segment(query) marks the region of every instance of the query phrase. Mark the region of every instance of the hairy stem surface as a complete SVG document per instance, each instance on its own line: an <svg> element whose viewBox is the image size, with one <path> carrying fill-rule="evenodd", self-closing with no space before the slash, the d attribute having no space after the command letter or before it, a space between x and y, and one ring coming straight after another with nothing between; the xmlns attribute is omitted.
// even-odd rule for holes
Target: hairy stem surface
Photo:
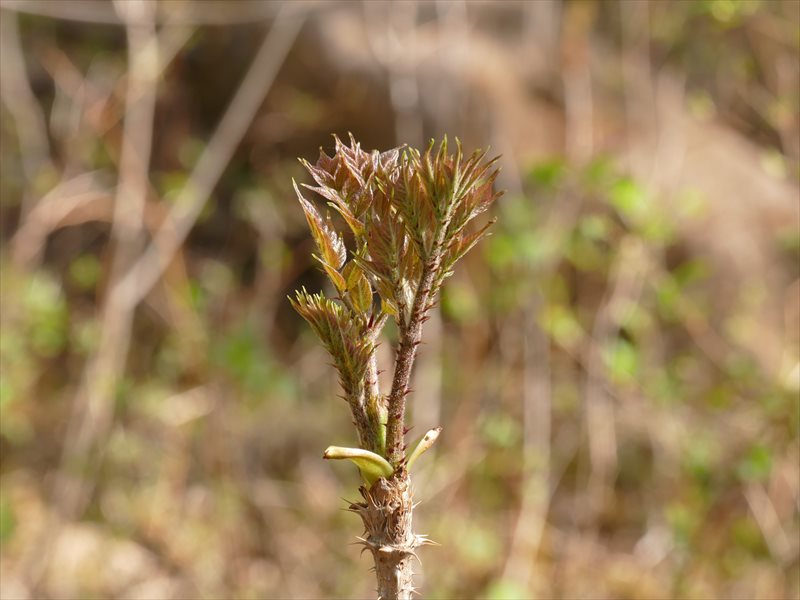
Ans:
<svg viewBox="0 0 800 600"><path fill-rule="evenodd" d="M413 505L410 481L406 471L401 469L388 479L380 479L369 489L363 486L359 489L365 501L352 504L349 509L359 514L365 526L365 536L359 540L373 555L378 588L378 600L410 600L414 592L412 562L415 557L415 549L425 542L424 536L414 536L412 529L412 519Z"/></svg>
<svg viewBox="0 0 800 600"><path fill-rule="evenodd" d="M406 326L400 326L400 336L391 391L388 400L388 417L386 437L387 458L391 464L398 466L405 458L404 441L405 405L411 373L416 354L417 347L421 341L422 327L429 305L431 291L439 269L441 258L441 253L447 227L440 227L436 235L430 257L424 266Z"/></svg>

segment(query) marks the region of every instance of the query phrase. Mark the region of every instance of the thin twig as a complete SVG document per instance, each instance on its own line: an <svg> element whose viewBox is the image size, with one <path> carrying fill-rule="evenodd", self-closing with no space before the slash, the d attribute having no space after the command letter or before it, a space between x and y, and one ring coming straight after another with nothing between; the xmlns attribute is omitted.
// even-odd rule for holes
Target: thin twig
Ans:
<svg viewBox="0 0 800 600"><path fill-rule="evenodd" d="M563 73L565 120L565 153L570 162L581 164L590 159L594 151L594 109L591 64L592 57L591 34L595 10L594 5L578 3L565 6L562 22Z"/></svg>
<svg viewBox="0 0 800 600"><path fill-rule="evenodd" d="M156 25L184 25L191 26L248 24L272 19L285 4L293 4L293 10L305 11L312 8L316 10L334 8L342 4L334 1L321 2L314 0L295 0L291 2L281 3L268 1L235 0L196 0L192 2L159 2L160 11L155 16ZM110 4L96 0L0 0L0 9L21 13L66 20L107 25L125 25L123 21Z"/></svg>
<svg viewBox="0 0 800 600"><path fill-rule="evenodd" d="M591 466L587 494L592 516L596 517L608 495L618 467L616 423L614 398L606 391L608 387L603 368L604 362L602 354L614 338L624 309L638 303L642 293L646 268L644 248L639 240L631 235L620 240L618 254L611 271L608 289L595 318L590 344L587 351L585 402L586 421Z"/></svg>
<svg viewBox="0 0 800 600"><path fill-rule="evenodd" d="M503 573L503 579L521 583L527 588L531 582L536 557L545 527L552 494L551 478L551 428L552 422L550 352L548 337L535 322L540 308L541 298L534 295L525 308L524 321L525 332L522 342L523 370L523 438L522 449L521 500L514 527L508 556Z"/></svg>
<svg viewBox="0 0 800 600"><path fill-rule="evenodd" d="M406 397L408 393L412 367L416 356L417 347L421 340L422 326L429 308L430 295L438 270L447 229L446 225L440 225L429 257L424 265L417 288L408 321L400 324L400 335L391 390L388 400L388 417L386 437L387 459L395 466L403 461L405 454L403 446Z"/></svg>
<svg viewBox="0 0 800 600"><path fill-rule="evenodd" d="M522 395L523 431L520 485L520 501L511 535L508 554L504 565L502 579L522 584L527 590L533 578L534 563L546 524L548 512L554 489L551 480L551 434L552 422L550 341L547 335L537 323L537 317L541 311L543 299L540 292L531 295L522 308L524 328L521 344L523 370ZM518 170L510 169L501 173L503 184L517 196L524 196L525 189ZM519 164L506 131L495 133L499 149L511 164ZM557 265L556 261L548 261L537 269L532 269L528 277L544 281L550 278ZM557 204L559 210L567 213L566 220L571 224L577 211L578 202L565 202ZM554 236L563 237L570 228L562 225L547 228ZM559 213L551 216L551 221L556 222Z"/></svg>
<svg viewBox="0 0 800 600"><path fill-rule="evenodd" d="M418 12L417 1L410 1L383 5L375 2L367 1L362 4L366 21L365 30L367 41L376 59L389 75L389 85L390 99L394 113L396 143L407 143L412 146L420 146L423 141L423 129L420 111L420 92L416 73L418 58L408 49L416 47L416 23ZM383 12L388 12L391 18L387 18Z"/></svg>
<svg viewBox="0 0 800 600"><path fill-rule="evenodd" d="M771 498L761 483L752 482L746 485L744 492L746 500L770 552L777 561L786 564L790 563L793 554L793 544L782 523L779 515Z"/></svg>
<svg viewBox="0 0 800 600"><path fill-rule="evenodd" d="M111 267L111 290L102 310L100 341L96 352L88 362L78 395L83 413L68 433L64 459L66 464L76 458L83 460L95 440L105 432L110 424L112 410L110 399L127 355L133 316L132 308L120 301L118 290L121 275L138 253L144 220L144 208L149 182L149 163L151 154L157 83L158 46L151 43L156 34L151 14L152 10L147 3L129 3L123 5L131 18L127 30L129 50L130 74L128 81L118 185L112 223L112 237L117 241ZM58 496L68 504L74 502L73 510L80 510L80 497Z"/></svg>
<svg viewBox="0 0 800 600"><path fill-rule="evenodd" d="M105 438L112 424L114 391L128 353L133 319L133 308L120 302L117 293L121 274L137 253L143 224L143 215L149 180L148 174L151 151L157 87L157 45L148 44L156 34L152 11L154 5L143 2L116 5L128 20L127 31L130 75L128 81L118 185L112 224L112 235L116 243L111 269L111 291L102 309L100 339L97 349L87 361L69 423L55 486L54 497L61 509L55 523L49 523L40 541L44 542L59 530L59 519L70 519L84 510L92 486L91 474L97 463L97 456L91 452L97 441ZM32 580L38 580L49 557L45 551L34 559ZM73 474L77 467L78 477Z"/></svg>
<svg viewBox="0 0 800 600"><path fill-rule="evenodd" d="M73 165L69 153L65 153L66 163L63 168L62 179L40 199L31 199L30 208L23 214L17 231L11 241L12 255L16 263L30 268L43 255L46 238L70 216L88 208L91 213L96 212L90 208L98 202L107 202L112 207L114 190L102 183L103 170L83 172L70 177L69 173L81 168L80 164ZM84 76L65 53L57 50L45 53L40 59L42 66L49 72L55 83L60 98L77 105L67 110L82 114L77 128L85 136L87 128L80 125L88 125L88 131L104 144L111 161L118 167L120 159L115 137L107 134L123 117L122 110L102 119L91 118L88 114L93 111L93 107L108 103L110 98L120 88L120 95L126 94L127 76L120 77L118 81L101 90L89 76ZM191 29L177 26L163 29L158 37L147 42L147 46L158 44L158 65L155 77L161 76L191 34ZM67 135L56 137L56 142L65 147L78 143L73 138L77 130ZM132 98L130 102L136 102L139 98ZM154 52L149 47L144 52ZM19 123L21 131L25 124ZM76 98L82 98L80 104Z"/></svg>
<svg viewBox="0 0 800 600"><path fill-rule="evenodd" d="M35 203L21 222L16 232L10 241L12 259L18 265L25 268L30 268L40 260L43 254L47 237L55 229L71 214L99 201L107 201L111 206L114 191L101 184L98 177L102 172L94 171L79 174L75 177L61 181L39 200Z"/></svg>
<svg viewBox="0 0 800 600"><path fill-rule="evenodd" d="M284 5L252 62L248 71L220 123L185 184L174 201L174 207L137 263L129 270L120 284L120 297L127 303L138 304L157 282L188 235L252 120L294 41L307 14Z"/></svg>
<svg viewBox="0 0 800 600"><path fill-rule="evenodd" d="M17 16L12 14L0 19L0 95L11 114L15 123L23 171L30 188L36 189L39 176L44 173L57 173L51 157L46 121L39 104L31 88L20 43ZM30 211L32 203L30 191L22 197L22 217Z"/></svg>

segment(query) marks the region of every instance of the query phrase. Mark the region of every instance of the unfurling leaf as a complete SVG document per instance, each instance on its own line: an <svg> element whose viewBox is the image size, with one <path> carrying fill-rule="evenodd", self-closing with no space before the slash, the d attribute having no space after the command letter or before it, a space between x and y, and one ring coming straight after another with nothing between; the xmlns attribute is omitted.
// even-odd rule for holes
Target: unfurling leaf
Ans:
<svg viewBox="0 0 800 600"><path fill-rule="evenodd" d="M381 301L381 308L382 312L391 316L398 317L399 313L397 308L392 302L385 299L384 297Z"/></svg>
<svg viewBox="0 0 800 600"><path fill-rule="evenodd" d="M323 458L328 459L347 459L352 461L359 469L364 480L371 486L381 477L388 478L393 474L394 470L390 464L381 456L370 451L358 448L352 448L333 446L329 446L323 454Z"/></svg>
<svg viewBox="0 0 800 600"><path fill-rule="evenodd" d="M359 267L352 261L345 265L342 274L346 282L349 297L354 308L361 313L367 313L372 306L372 289L367 278Z"/></svg>
<svg viewBox="0 0 800 600"><path fill-rule="evenodd" d="M482 239L488 234L487 230L496 222L496 219L492 219L481 228L472 234L466 235L459 235L456 239L456 243L452 245L446 258L448 268L452 268L453 265L465 255Z"/></svg>
<svg viewBox="0 0 800 600"><path fill-rule="evenodd" d="M419 328L410 325L423 323L446 277L451 274L454 264L486 234L486 227L467 233L469 224L498 198L493 186L498 173L484 150L465 156L458 138L454 144L432 142L425 150L402 147L382 153L364 151L351 135L347 144L334 135L335 151L330 157L322 149L315 164L300 160L315 182L303 187L318 194L344 220L337 225L304 197L296 183L294 187L319 251L315 257L336 289L336 299L302 292L293 302L299 313L307 319L332 356L359 434L359 445L364 449L383 455L395 466L404 460L402 427L399 410L387 413L389 405L402 406L406 385L393 381L391 394L384 399L378 392L375 348L380 332L390 316L396 321L401 336L418 335ZM439 429L427 433L409 458L408 465L432 445ZM415 348L420 339L406 339L404 348ZM339 225L345 228L348 238L347 253ZM376 293L380 302L380 310L374 303Z"/></svg>
<svg viewBox="0 0 800 600"><path fill-rule="evenodd" d="M441 425L428 431L419 441L409 457L407 463L407 468L409 472L413 464L419 456L432 447L435 442L438 438L442 429Z"/></svg>
<svg viewBox="0 0 800 600"><path fill-rule="evenodd" d="M339 293L343 293L347 288L346 280L338 271L324 260L316 256L314 257L319 261L328 277L334 285Z"/></svg>
<svg viewBox="0 0 800 600"><path fill-rule="evenodd" d="M363 390L363 381L374 345L356 320L351 318L348 310L339 303L320 294L308 294L304 289L296 293L296 298L289 299L297 312L309 323L332 357L339 373L342 386L351 404L360 402L358 395L359 390Z"/></svg>
<svg viewBox="0 0 800 600"><path fill-rule="evenodd" d="M346 250L342 239L322 218L312 203L305 199L301 193L295 181L293 179L293 185L312 234L323 258L326 263L337 269L341 268L346 259Z"/></svg>

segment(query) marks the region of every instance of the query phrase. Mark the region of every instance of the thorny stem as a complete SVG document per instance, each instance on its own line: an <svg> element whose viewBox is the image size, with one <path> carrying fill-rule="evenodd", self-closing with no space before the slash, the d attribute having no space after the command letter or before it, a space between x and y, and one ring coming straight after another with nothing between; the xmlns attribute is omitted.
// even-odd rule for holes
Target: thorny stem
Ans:
<svg viewBox="0 0 800 600"><path fill-rule="evenodd" d="M414 535L412 525L413 501L408 473L403 469L399 469L390 479L380 479L368 489L362 485L360 489L364 501L351 504L350 510L359 514L364 524L365 534L363 538L359 538L361 544L372 553L374 558L379 600L410 600L415 592L413 581L413 561L416 557L415 549L428 542L427 537Z"/></svg>
<svg viewBox="0 0 800 600"><path fill-rule="evenodd" d="M392 386L388 400L388 418L386 435L387 459L392 465L399 466L405 458L404 439L405 407L411 373L418 346L421 340L422 326L429 307L430 294L439 269L447 227L446 223L439 226L430 255L423 268L408 321L400 326L400 341L398 347Z"/></svg>
<svg viewBox="0 0 800 600"><path fill-rule="evenodd" d="M337 138L334 158L322 152L316 166L303 162L319 187L305 186L323 196L347 222L355 237L358 250L348 262L342 235L296 190L327 275L341 295L334 301L322 295L299 291L292 304L312 326L333 357L354 416L361 449L330 447L324 458L348 458L355 461L369 485L360 487L363 500L349 507L362 518L366 535L359 540L373 555L377 577L379 600L409 600L414 592L412 564L417 547L429 542L426 537L412 533L413 500L404 443L406 398L423 326L437 293L453 264L483 236L486 226L472 234L465 233L465 226L500 196L491 192L497 172L487 174L494 160L484 162L485 152L477 151L464 161L459 142L456 155L448 156L446 138L434 156L432 142L424 156L415 150L364 153L353 137L349 148ZM376 349L377 338L390 314L396 317L399 333L391 391L386 398L380 394ZM412 454L412 461L434 442L441 427L428 432ZM381 298L381 309L377 312L372 301L375 290Z"/></svg>

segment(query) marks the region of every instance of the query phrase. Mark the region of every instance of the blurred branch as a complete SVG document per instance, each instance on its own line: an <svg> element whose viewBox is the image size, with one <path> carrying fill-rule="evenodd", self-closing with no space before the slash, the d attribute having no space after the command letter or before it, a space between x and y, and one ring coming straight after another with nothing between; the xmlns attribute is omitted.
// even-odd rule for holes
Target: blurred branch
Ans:
<svg viewBox="0 0 800 600"><path fill-rule="evenodd" d="M69 102L77 103L76 97L80 98L84 94L88 95L91 104L81 108L85 114L85 123L91 127L93 135L104 141L106 134L116 126L123 117L123 112L113 105L117 97L124 99L127 92L127 83L128 75L124 74L114 80L101 82L92 77L92 68L85 77L68 55L61 49L48 47L41 50L38 57L40 63L52 78L56 86L56 91L64 95ZM158 44L158 76L161 76L190 37L194 29L190 27L176 26L161 29L157 40L151 40L148 44ZM118 160L118 150L115 144L106 143L105 146L112 160ZM112 104L110 115L95 109L95 107ZM71 140L59 140L64 144L69 144ZM108 75L103 73L104 79L108 79Z"/></svg>
<svg viewBox="0 0 800 600"><path fill-rule="evenodd" d="M66 222L70 216L100 202L111 204L113 191L100 184L97 177L99 172L82 173L74 178L61 181L32 207L21 223L10 243L14 262L20 265L29 267L40 258L43 253L47 236L54 230Z"/></svg>
<svg viewBox="0 0 800 600"><path fill-rule="evenodd" d="M522 10L523 28L523 48L528 56L542 55L543 58L538 60L552 61L558 54L559 21L561 10L558 0L538 0L538 1L524 3Z"/></svg>
<svg viewBox="0 0 800 600"><path fill-rule="evenodd" d="M565 129L565 153L569 161L576 164L581 164L590 158L594 150L594 113L591 64L592 56L592 44L591 37L597 6L592 3L572 3L564 6L562 22L562 77L564 89Z"/></svg>
<svg viewBox="0 0 800 600"><path fill-rule="evenodd" d="M603 353L615 337L619 323L627 310L637 304L641 295L646 273L645 250L637 238L630 236L621 240L618 255L611 269L608 290L597 312L587 353L585 404L587 431L591 466L589 478L587 498L591 518L596 518L607 500L618 468L618 453L614 399L607 391Z"/></svg>
<svg viewBox="0 0 800 600"><path fill-rule="evenodd" d="M655 92L653 88L650 53L649 5L645 0L619 4L621 31L621 44L620 55L622 75L624 113L628 140L639 130L653 127L652 116L656 108Z"/></svg>
<svg viewBox="0 0 800 600"><path fill-rule="evenodd" d="M293 11L304 12L310 9L331 8L341 5L336 1L321 2L317 0L294 0L290 2L284 2L244 0L195 0L182 2L168 1L158 3L158 12L153 16L157 25L232 25L249 23L271 19L286 6L290 4ZM111 3L91 0L0 0L0 9L45 17L107 25L125 25L124 21L113 8Z"/></svg>
<svg viewBox="0 0 800 600"><path fill-rule="evenodd" d="M101 182L103 171L82 172L71 178L68 173L83 169L81 164L72 164L79 159L66 149L80 143L80 137L90 134L103 143L112 162L119 166L120 156L114 137L107 135L123 116L123 110L102 111L98 108L110 104L118 88L121 96L127 93L128 76L124 76L109 86L99 86L90 73L84 76L63 51L48 47L38 59L53 80L56 90L52 119L57 119L55 106L59 105L62 113L69 113L68 121L76 121L65 130L64 124L52 128L55 143L64 146L65 164L62 169L62 179L39 200L31 199L30 205L11 241L12 257L17 264L29 267L41 256L48 236L58 227L93 220L112 220L110 215L114 191ZM161 31L158 41L154 38L147 41L145 52L153 52L158 43L158 63L156 77L160 77L192 33L189 27L169 27ZM157 226L151 209L148 227L152 229ZM26 108L37 112L38 102L34 99ZM132 93L139 94L144 92L136 86ZM137 96L127 102L138 102L142 96ZM54 177L56 167L50 162ZM20 131L24 122L17 121Z"/></svg>
<svg viewBox="0 0 800 600"><path fill-rule="evenodd" d="M522 342L523 376L522 398L523 410L523 425L521 499L512 535L510 548L501 580L520 583L527 590L533 578L534 568L546 523L553 490L551 479L551 429L552 425L550 343L548 337L535 321L540 311L541 298L537 295L531 298L524 310L524 336Z"/></svg>
<svg viewBox="0 0 800 600"><path fill-rule="evenodd" d="M60 508L60 514L54 514L35 546L28 573L33 581L38 581L49 560L48 550L59 531L61 520L71 520L84 510L94 483L93 474L99 463L102 452L97 443L106 438L112 425L115 391L128 354L133 320L133 307L120 302L118 293L121 274L137 253L141 240L146 196L149 185L149 172L156 98L158 68L158 45L150 43L157 36L152 14L155 5L144 1L120 3L115 6L128 22L127 31L129 70L118 184L112 220L112 236L116 243L110 274L110 292L102 308L100 338L96 351L88 358L72 410L62 451L61 463L54 485L54 501Z"/></svg>
<svg viewBox="0 0 800 600"><path fill-rule="evenodd" d="M116 13L112 4L107 2L98 2L94 0L66 0L62 2L53 2L49 0L1 0L0 8L11 11L68 20L74 20L90 23L119 25L123 23Z"/></svg>
<svg viewBox="0 0 800 600"><path fill-rule="evenodd" d="M552 421L550 341L536 321L541 311L542 298L540 293L530 295L523 307L523 334L521 342L522 368L522 396L523 430L520 484L520 502L516 514L508 552L502 574L502 580L519 584L527 590L532 583L534 572L533 568L547 521L547 515L553 492L551 454L551 435ZM572 222L581 201L577 198L570 198L558 204L555 213L550 215L551 227L545 228L551 235L561 237L569 228L558 223ZM517 168L503 173L503 184L515 195L524 196L524 184ZM506 131L501 131L493 134L500 148L511 164L519 164ZM550 262L527 275L543 282L551 276L556 263Z"/></svg>
<svg viewBox="0 0 800 600"><path fill-rule="evenodd" d="M144 221L144 207L149 184L149 166L152 144L158 70L158 48L153 20L153 5L146 2L120 2L116 6L128 21L129 71L118 185L112 220L112 236L116 242L110 273L111 288L102 310L100 340L96 351L87 362L65 444L60 489L57 497L68 517L80 512L86 500L89 478L79 481L66 477L63 468L77 464L84 470L89 462L89 452L96 440L104 438L111 425L114 393L127 356L133 319L133 308L120 301L118 290L122 273L138 253Z"/></svg>
<svg viewBox="0 0 800 600"><path fill-rule="evenodd" d="M188 212L173 211L156 234L150 250L137 264L149 265L147 288L132 288L131 283L139 285L138 279L129 277L136 272L131 266L140 251L145 201L149 187L148 172L152 138L157 78L165 63L159 60L159 45L152 19L152 12L144 14L153 5L126 3L117 5L121 13L129 20L130 72L127 79L126 102L119 182L113 217L112 234L118 243L112 263L110 290L103 309L100 341L96 352L87 362L64 446L61 470L57 479L55 497L61 504L62 518L71 518L82 511L91 490L92 478L89 474L97 460L91 451L109 432L113 416L113 397L128 354L135 307L171 262L229 160L262 100L299 29L302 20L284 10L273 26L214 136L177 201L178 209L188 207ZM37 579L46 563L36 551L33 556L33 578ZM83 476L75 479L67 471L77 465ZM167 260L161 260L165 245L170 248ZM89 198L84 194L70 204ZM57 527L52 523L44 537Z"/></svg>
<svg viewBox="0 0 800 600"><path fill-rule="evenodd" d="M186 182L174 201L174 207L144 253L120 283L119 297L124 303L135 305L144 298L168 266L196 221L264 98L298 33L307 14L283 5L273 25L254 58L246 75L212 137Z"/></svg>
<svg viewBox="0 0 800 600"><path fill-rule="evenodd" d="M727 371L726 362L733 346L731 342L723 337L717 332L709 321L708 317L698 306L681 294L675 298L676 308L680 321L694 343L704 354L711 363L722 372ZM647 257L650 270L649 274L651 278L650 283L653 289L657 290L659 286L669 285L672 276L657 257L648 252ZM749 354L749 349L739 345L738 350Z"/></svg>
<svg viewBox="0 0 800 600"><path fill-rule="evenodd" d="M56 169L52 162L45 118L30 86L21 46L17 19L16 15L10 14L0 20L0 78L0 96L14 119L19 143L22 166L26 179L29 183L29 190L22 199L22 218L31 208L30 188L36 189L39 177L43 174L55 174Z"/></svg>
<svg viewBox="0 0 800 600"><path fill-rule="evenodd" d="M793 551L792 544L771 499L761 483L751 482L744 489L745 498L771 554L780 562L787 564L792 560Z"/></svg>
<svg viewBox="0 0 800 600"><path fill-rule="evenodd" d="M395 140L397 144L406 143L416 147L423 144L423 130L420 112L420 92L416 73L417 63L416 53L408 50L416 46L416 24L418 12L418 6L416 0L396 3L381 3L368 0L362 3L364 11L366 39L373 54L377 61L388 73L390 98L395 118Z"/></svg>
<svg viewBox="0 0 800 600"><path fill-rule="evenodd" d="M35 59L52 80L54 95L49 113L50 132L55 154L60 158L61 178L66 178L77 172L86 170L86 152L81 151L89 146L96 138L93 130L106 113L106 107L111 106L121 114L123 109L121 100L119 108L112 102L115 90L108 71L104 66L101 58L93 57L85 74L73 61L65 51L53 45L45 45L36 48ZM119 140L108 147L110 157L116 162L119 157ZM124 87L119 93L124 99Z"/></svg>

